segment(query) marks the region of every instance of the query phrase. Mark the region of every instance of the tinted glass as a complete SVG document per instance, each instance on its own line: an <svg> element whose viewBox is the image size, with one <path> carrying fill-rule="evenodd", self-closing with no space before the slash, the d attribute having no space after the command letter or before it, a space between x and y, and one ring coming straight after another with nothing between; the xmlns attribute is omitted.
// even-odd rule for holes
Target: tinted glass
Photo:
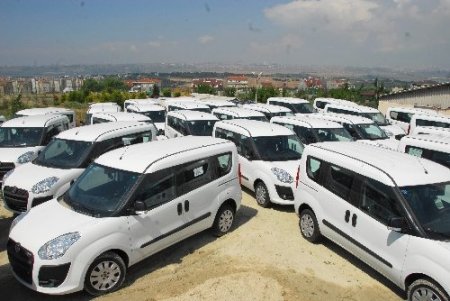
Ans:
<svg viewBox="0 0 450 301"><path fill-rule="evenodd" d="M190 134L196 136L211 136L212 134L213 128L216 121L217 120L198 120L194 121L188 121L189 129Z"/></svg>
<svg viewBox="0 0 450 301"><path fill-rule="evenodd" d="M32 128L20 127L16 128L8 127L0 127L0 147L23 147L36 146L40 145L43 135L44 128Z"/></svg>
<svg viewBox="0 0 450 301"><path fill-rule="evenodd" d="M343 128L317 128L313 130L315 130L320 142L329 141L353 141L353 139L349 132Z"/></svg>
<svg viewBox="0 0 450 301"><path fill-rule="evenodd" d="M328 176L324 183L325 187L338 196L345 200L349 200L349 195L351 190L354 178L354 173L346 169L336 166L330 166Z"/></svg>
<svg viewBox="0 0 450 301"><path fill-rule="evenodd" d="M320 175L320 174L322 170L322 161L319 160L311 157L308 157L307 164L307 173L308 177L315 181L319 183Z"/></svg>
<svg viewBox="0 0 450 301"><path fill-rule="evenodd" d="M269 120L264 116L249 116L251 117L246 117L242 119L254 120L258 121L269 122Z"/></svg>
<svg viewBox="0 0 450 301"><path fill-rule="evenodd" d="M137 190L135 197L135 200L143 201L146 205L147 209L151 209L168 202L176 198L177 194L176 189L175 176L172 169L166 169L150 174L146 175L144 179Z"/></svg>
<svg viewBox="0 0 450 301"><path fill-rule="evenodd" d="M220 177L221 177L229 173L231 169L232 165L232 157L231 153L227 153L227 154L220 155L215 158L217 165L217 176Z"/></svg>
<svg viewBox="0 0 450 301"><path fill-rule="evenodd" d="M314 109L311 104L307 103L302 103L300 104L292 104L293 111L297 113L306 113L306 114L310 113L314 113Z"/></svg>
<svg viewBox="0 0 450 301"><path fill-rule="evenodd" d="M149 111L142 113L142 114L150 118L154 122L160 123L164 123L165 121L166 115L166 111Z"/></svg>
<svg viewBox="0 0 450 301"><path fill-rule="evenodd" d="M358 124L356 126L361 134L363 140L364 139L373 140L384 139L388 139L388 137L386 134L378 125L374 124Z"/></svg>
<svg viewBox="0 0 450 301"><path fill-rule="evenodd" d="M384 116L379 112L377 113L366 113L360 114L364 117L370 119L376 123L377 125L382 126L388 125L388 123Z"/></svg>
<svg viewBox="0 0 450 301"><path fill-rule="evenodd" d="M80 167L83 162L88 155L91 149L92 142L77 141L71 140L56 139L51 142L48 145L39 155L34 163L40 165L49 167L64 168L75 168Z"/></svg>
<svg viewBox="0 0 450 301"><path fill-rule="evenodd" d="M256 148L260 156L262 161L281 161L296 160L300 159L304 147L297 136L293 135L288 136L279 136L257 137L253 138Z"/></svg>
<svg viewBox="0 0 450 301"><path fill-rule="evenodd" d="M419 126L430 126L435 127L450 128L450 123L440 121L426 120L421 119L417 119L416 121L416 125Z"/></svg>

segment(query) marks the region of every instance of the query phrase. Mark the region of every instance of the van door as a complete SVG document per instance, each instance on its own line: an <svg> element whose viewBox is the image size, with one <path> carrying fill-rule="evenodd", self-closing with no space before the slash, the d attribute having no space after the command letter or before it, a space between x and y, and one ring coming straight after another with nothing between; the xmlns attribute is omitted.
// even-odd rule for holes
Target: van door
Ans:
<svg viewBox="0 0 450 301"><path fill-rule="evenodd" d="M241 173L241 185L242 185L253 191L255 190L254 185L257 175L255 169L255 164L253 161L257 159L255 150L252 143L252 138L247 136L234 133L234 137L239 157L239 161Z"/></svg>
<svg viewBox="0 0 450 301"><path fill-rule="evenodd" d="M353 231L353 236L357 242L358 247L355 254L368 264L392 281L397 284L402 283L401 275L403 264L410 238L410 235L390 230L386 227L390 218L405 216L393 188L372 179L364 178L361 182L358 195L359 195L359 208L354 208L352 212L352 218L356 222L352 225Z"/></svg>

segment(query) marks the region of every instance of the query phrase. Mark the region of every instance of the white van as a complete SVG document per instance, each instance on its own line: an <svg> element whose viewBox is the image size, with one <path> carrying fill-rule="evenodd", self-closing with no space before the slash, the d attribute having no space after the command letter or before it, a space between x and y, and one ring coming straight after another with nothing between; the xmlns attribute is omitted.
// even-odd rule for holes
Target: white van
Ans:
<svg viewBox="0 0 450 301"><path fill-rule="evenodd" d="M413 115L416 114L437 115L436 111L429 109L413 108L393 107L389 107L386 112L386 118L391 124L396 125L402 128L406 132L404 133L409 133L409 126Z"/></svg>
<svg viewBox="0 0 450 301"><path fill-rule="evenodd" d="M144 115L150 118L158 129L159 131L159 135L164 135L166 115L165 107L157 104L144 104L139 103L135 104L130 104L126 109L127 112L132 113L136 113Z"/></svg>
<svg viewBox="0 0 450 301"><path fill-rule="evenodd" d="M370 144L396 151L398 148L399 140L394 139L390 139L382 129L374 122L370 119L355 115L337 114L327 113L325 114L319 113L314 115L315 118L319 118L339 123L345 128L356 141Z"/></svg>
<svg viewBox="0 0 450 301"><path fill-rule="evenodd" d="M218 108L235 107L236 107L236 104L228 100L219 98L220 97L207 97L209 98L204 98L200 99L200 102L205 104L210 107L211 110Z"/></svg>
<svg viewBox="0 0 450 301"><path fill-rule="evenodd" d="M247 109L240 107L220 107L222 108L217 108L212 110L212 114L214 115L221 120L241 119L245 119L263 121L267 122L269 121L264 114L258 111Z"/></svg>
<svg viewBox="0 0 450 301"><path fill-rule="evenodd" d="M450 136L450 128L437 127L433 126L416 126L413 131L409 133L409 135L426 134L434 134L444 136Z"/></svg>
<svg viewBox="0 0 450 301"><path fill-rule="evenodd" d="M311 104L307 100L299 98L289 97L269 97L267 100L267 104L272 105L282 106L287 108L292 111L295 115L298 115L314 113L315 111Z"/></svg>
<svg viewBox="0 0 450 301"><path fill-rule="evenodd" d="M416 127L420 126L421 127L433 127L450 128L450 117L442 115L417 114L414 114L411 119L408 133L410 133L414 132Z"/></svg>
<svg viewBox="0 0 450 301"><path fill-rule="evenodd" d="M211 110L209 106L200 102L201 101L188 100L184 99L182 100L169 100L164 103L164 104L166 108L167 112L181 110L193 110L207 113L211 113Z"/></svg>
<svg viewBox="0 0 450 301"><path fill-rule="evenodd" d="M282 126L265 122L241 119L230 120L217 122L214 127L213 137L227 139L232 141L236 144L239 157L241 185L255 192L255 197L258 204L263 207L268 207L272 203L283 205L293 205L294 194L293 192L295 188L294 179L297 171L298 161L301 157L303 149L303 145L294 132Z"/></svg>
<svg viewBox="0 0 450 301"><path fill-rule="evenodd" d="M109 102L105 102L101 103L96 103L90 104L85 117L85 125L93 124L92 123L92 114L96 113L109 112L121 112L121 108L117 103Z"/></svg>
<svg viewBox="0 0 450 301"><path fill-rule="evenodd" d="M114 112L106 113L103 112L99 113L93 113L91 118L92 122L92 124L104 123L113 122L118 122L129 121L142 122L153 123L153 121L148 117L144 115L135 113L119 112Z"/></svg>
<svg viewBox="0 0 450 301"><path fill-rule="evenodd" d="M0 127L0 181L17 166L32 161L45 146L50 142L53 137L69 128L69 121L67 117L63 115L33 115L35 116L20 117L12 119L3 123Z"/></svg>
<svg viewBox="0 0 450 301"><path fill-rule="evenodd" d="M197 136L211 136L212 134L214 124L219 120L217 117L211 114L197 111L185 110L179 110L175 111L172 111L167 114L165 129L165 136L169 138L173 138L177 137L190 135Z"/></svg>
<svg viewBox="0 0 450 301"><path fill-rule="evenodd" d="M400 142L398 150L415 156L428 159L450 168L450 136L445 136L433 134L427 134L425 135L409 135L402 138Z"/></svg>
<svg viewBox="0 0 450 301"><path fill-rule="evenodd" d="M434 162L379 148L369 145L346 142L339 143L319 143L306 146L299 167L298 187L295 196L295 211L300 217L299 225L302 236L309 241L317 243L322 235L330 239L373 268L407 293L407 300L449 300L450 286L450 232L448 226L450 222L450 170Z"/></svg>
<svg viewBox="0 0 450 301"><path fill-rule="evenodd" d="M216 236L224 235L231 229L241 201L241 190L239 185L236 148L234 144L224 140L210 137L184 137L134 145L106 153L100 157L84 171L66 193L57 199L53 199L16 218L12 223L7 246L7 252L12 271L17 280L28 288L47 294L66 294L83 289L93 295L105 294L116 290L122 285L128 268L148 257L186 238L211 227ZM23 258L32 258L31 262Z"/></svg>
<svg viewBox="0 0 450 301"><path fill-rule="evenodd" d="M76 121L76 115L74 111L70 109L65 108L51 107L47 107L45 108L33 108L21 110L15 113L13 117L21 117L38 115L57 114L66 115L69 120L69 127L72 128L77 126Z"/></svg>
<svg viewBox="0 0 450 301"><path fill-rule="evenodd" d="M341 99L329 98L316 98L313 103L313 108L318 112L323 112L327 104L340 104L348 106L355 106L359 105L354 102L346 100Z"/></svg>
<svg viewBox="0 0 450 301"><path fill-rule="evenodd" d="M136 106L145 105L154 105L158 104L158 101L155 99L129 99L124 101L124 111L126 111L129 106L132 105L138 105Z"/></svg>
<svg viewBox="0 0 450 301"><path fill-rule="evenodd" d="M156 140L157 129L152 124L135 122L115 122L79 127L65 131L56 136L40 153L34 161L15 168L13 172L4 177L2 190L5 207L11 211L17 213L24 212L65 192L69 187L71 181L75 180L92 161L103 153L117 148L134 144Z"/></svg>
<svg viewBox="0 0 450 301"><path fill-rule="evenodd" d="M386 132L387 136L400 140L405 135L405 131L400 127L396 125L391 125L386 119L381 112L374 108L369 107L365 106L348 106L336 104L329 104L325 106L324 113L331 113L353 115L364 117L372 120L381 128Z"/></svg>
<svg viewBox="0 0 450 301"><path fill-rule="evenodd" d="M281 106L272 105L264 104L257 104L251 103L253 104L244 104L243 107L244 108L253 110L258 111L264 114L268 120L275 116L294 116L294 115L291 110L285 107Z"/></svg>
<svg viewBox="0 0 450 301"><path fill-rule="evenodd" d="M290 129L297 135L304 144L308 144L317 142L334 141L353 141L354 139L346 129L339 123L318 118L314 118L315 114L304 114L302 115L278 117L273 117L270 122L276 124L281 125Z"/></svg>

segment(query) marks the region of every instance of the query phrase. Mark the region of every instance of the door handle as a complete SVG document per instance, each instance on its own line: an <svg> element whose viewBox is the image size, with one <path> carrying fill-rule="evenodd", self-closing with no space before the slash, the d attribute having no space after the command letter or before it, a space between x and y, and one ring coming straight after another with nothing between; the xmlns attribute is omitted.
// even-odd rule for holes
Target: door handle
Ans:
<svg viewBox="0 0 450 301"><path fill-rule="evenodd" d="M178 203L177 207L177 211L178 215L181 215L182 213L183 208L182 207L182 203Z"/></svg>
<svg viewBox="0 0 450 301"><path fill-rule="evenodd" d="M345 215L345 222L347 222L348 224L350 217L350 211L348 210L346 210Z"/></svg>
<svg viewBox="0 0 450 301"><path fill-rule="evenodd" d="M188 212L189 210L189 201L187 200L185 200L184 204L184 208L185 212Z"/></svg>
<svg viewBox="0 0 450 301"><path fill-rule="evenodd" d="M352 216L352 226L355 227L357 222L357 216L358 215L354 214Z"/></svg>

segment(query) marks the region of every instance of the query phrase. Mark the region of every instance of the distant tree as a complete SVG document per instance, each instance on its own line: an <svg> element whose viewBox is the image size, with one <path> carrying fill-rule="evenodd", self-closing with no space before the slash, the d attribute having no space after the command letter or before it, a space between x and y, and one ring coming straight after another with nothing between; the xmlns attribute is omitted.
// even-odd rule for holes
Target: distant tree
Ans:
<svg viewBox="0 0 450 301"><path fill-rule="evenodd" d="M108 77L103 81L104 89L109 92L111 93L114 90L127 91L128 89L128 88L125 83L121 80L117 78L113 77Z"/></svg>
<svg viewBox="0 0 450 301"><path fill-rule="evenodd" d="M212 87L209 85L204 84L200 84L194 89L196 93L207 94L216 94L216 90Z"/></svg>
<svg viewBox="0 0 450 301"><path fill-rule="evenodd" d="M13 116L16 112L21 110L24 109L24 105L21 100L22 96L22 95L20 92L13 100L11 104L11 115Z"/></svg>
<svg viewBox="0 0 450 301"><path fill-rule="evenodd" d="M174 97L180 97L181 96L181 92L179 91L175 91L174 93Z"/></svg>
<svg viewBox="0 0 450 301"><path fill-rule="evenodd" d="M230 97L235 97L236 95L236 88L234 87L228 87L224 88L224 95Z"/></svg>
<svg viewBox="0 0 450 301"><path fill-rule="evenodd" d="M81 91L82 91L84 96L86 97L90 92L100 92L103 88L102 84L96 80L94 79L87 79L83 82L83 86L81 87Z"/></svg>
<svg viewBox="0 0 450 301"><path fill-rule="evenodd" d="M162 95L165 97L171 97L171 92L170 88L165 88L163 89L162 90Z"/></svg>
<svg viewBox="0 0 450 301"><path fill-rule="evenodd" d="M276 89L272 86L268 87L264 87L260 88L257 90L258 96L258 102L262 103L266 103L268 98L278 96L279 94L278 90Z"/></svg>
<svg viewBox="0 0 450 301"><path fill-rule="evenodd" d="M158 98L160 95L160 91L159 86L155 84L153 87L152 92L152 93L151 97L154 98Z"/></svg>
<svg viewBox="0 0 450 301"><path fill-rule="evenodd" d="M82 103L84 102L84 97L82 92L80 91L72 91L70 92L69 92L67 97L68 101Z"/></svg>

